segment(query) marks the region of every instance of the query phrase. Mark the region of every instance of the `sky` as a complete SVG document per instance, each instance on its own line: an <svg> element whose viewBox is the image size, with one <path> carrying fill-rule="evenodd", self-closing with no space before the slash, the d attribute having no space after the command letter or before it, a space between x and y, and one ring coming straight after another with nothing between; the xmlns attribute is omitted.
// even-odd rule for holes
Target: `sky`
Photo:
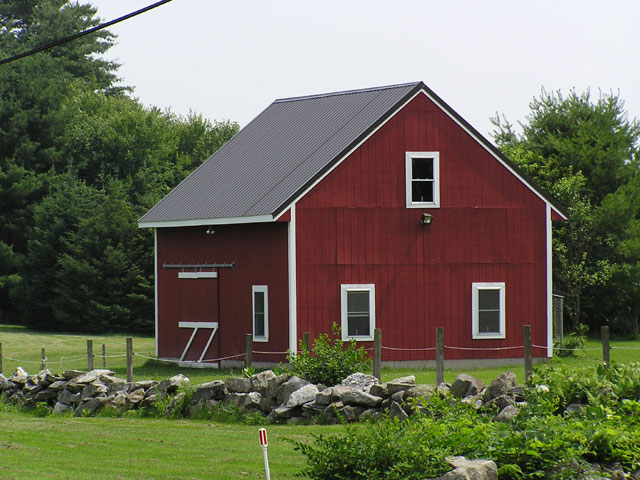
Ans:
<svg viewBox="0 0 640 480"><path fill-rule="evenodd" d="M601 92L619 94L631 119L640 117L640 1L636 0L351 0L314 2L305 0L176 0L109 28L119 38L106 57L122 64L119 72L123 84L135 87L134 94L144 105L168 109L178 114L199 113L211 120L233 120L244 126L276 99L424 80L432 90L490 140L494 128L488 119L498 112L514 124L526 120L530 103L542 90L564 92L590 90L595 101ZM86 0L98 9L98 16L107 21L151 4L155 0Z"/></svg>

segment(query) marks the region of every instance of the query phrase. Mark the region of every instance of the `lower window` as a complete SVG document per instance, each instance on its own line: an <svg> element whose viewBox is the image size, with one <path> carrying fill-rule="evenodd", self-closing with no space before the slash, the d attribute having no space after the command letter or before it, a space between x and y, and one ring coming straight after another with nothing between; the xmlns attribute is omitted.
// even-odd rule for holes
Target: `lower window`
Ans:
<svg viewBox="0 0 640 480"><path fill-rule="evenodd" d="M472 317L473 339L505 339L505 282L492 282L490 283L472 283Z"/></svg>
<svg viewBox="0 0 640 480"><path fill-rule="evenodd" d="M265 285L252 285L253 323L253 340L259 342L268 342L268 287Z"/></svg>
<svg viewBox="0 0 640 480"><path fill-rule="evenodd" d="M373 340L373 334L375 326L375 286L372 284L347 284L341 286L341 323L342 339L345 340L353 339L366 341Z"/></svg>

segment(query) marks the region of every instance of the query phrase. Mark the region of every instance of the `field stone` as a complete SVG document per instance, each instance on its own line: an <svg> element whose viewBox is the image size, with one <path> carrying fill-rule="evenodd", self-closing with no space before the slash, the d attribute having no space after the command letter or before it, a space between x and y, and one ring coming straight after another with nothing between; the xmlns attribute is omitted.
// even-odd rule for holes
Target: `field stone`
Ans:
<svg viewBox="0 0 640 480"><path fill-rule="evenodd" d="M260 405L260 409L265 413L267 413L271 412L271 410L277 406L276 399L272 397L263 397Z"/></svg>
<svg viewBox="0 0 640 480"><path fill-rule="evenodd" d="M387 387L389 395L393 395L395 393L400 391L404 391L414 386L415 386L415 375L409 375L409 376L398 378L387 382Z"/></svg>
<svg viewBox="0 0 640 480"><path fill-rule="evenodd" d="M378 379L371 375L366 374L359 372L357 372L350 375L341 381L340 385L353 387L363 391L368 392L371 386L378 383Z"/></svg>
<svg viewBox="0 0 640 480"><path fill-rule="evenodd" d="M267 370L254 375L250 377L251 386L251 390L259 393L263 396L266 396L267 391L269 388L269 384L271 380L275 380L276 376L271 370ZM273 395L273 391L269 391L270 395Z"/></svg>
<svg viewBox="0 0 640 480"><path fill-rule="evenodd" d="M492 381L490 385L486 388L484 396L484 401L487 402L495 398L508 393L509 389L517 386L517 376L512 372L508 371L501 374Z"/></svg>
<svg viewBox="0 0 640 480"><path fill-rule="evenodd" d="M408 415L398 402L392 401L389 410L389 415L396 418L401 421L407 420L408 416Z"/></svg>
<svg viewBox="0 0 640 480"><path fill-rule="evenodd" d="M359 417L366 409L360 406L346 405L337 411L341 417L346 421L351 422L357 421Z"/></svg>
<svg viewBox="0 0 640 480"><path fill-rule="evenodd" d="M82 390L81 395L83 398L91 398L100 395L106 395L108 391L108 387L97 381L95 381L90 384L86 385Z"/></svg>
<svg viewBox="0 0 640 480"><path fill-rule="evenodd" d="M59 380L50 384L48 388L50 390L59 392L65 389L68 383L68 381L63 380Z"/></svg>
<svg viewBox="0 0 640 480"><path fill-rule="evenodd" d="M286 403L289 397L294 391L298 390L304 386L309 384L309 382L296 376L292 376L288 379L278 387L277 394L276 396L278 404Z"/></svg>
<svg viewBox="0 0 640 480"><path fill-rule="evenodd" d="M485 388L484 382L470 375L463 373L459 374L451 385L450 391L453 396L457 398L462 398L470 396L474 396L481 392Z"/></svg>
<svg viewBox="0 0 640 480"><path fill-rule="evenodd" d="M69 390L63 390L58 397L58 402L68 405L76 405L80 403L82 399L80 393L74 393Z"/></svg>
<svg viewBox="0 0 640 480"><path fill-rule="evenodd" d="M95 369L78 376L73 379L75 383L82 384L89 384L94 382L99 379L99 377L104 375L109 376L113 376L114 372L109 370L103 369Z"/></svg>
<svg viewBox="0 0 640 480"><path fill-rule="evenodd" d="M436 387L432 385L420 384L410 388L405 391L403 396L403 400L406 401L413 398L420 398L429 399L433 394L436 390Z"/></svg>
<svg viewBox="0 0 640 480"><path fill-rule="evenodd" d="M130 388L132 388L133 384L123 380L121 381L115 381L108 385L107 390L107 395L111 395L115 394L119 392L128 392Z"/></svg>
<svg viewBox="0 0 640 480"><path fill-rule="evenodd" d="M181 374L179 374L167 379L161 381L156 387L158 392L161 396L171 394L176 392L181 385L189 384L189 378Z"/></svg>
<svg viewBox="0 0 640 480"><path fill-rule="evenodd" d="M251 410L256 410L260 409L263 396L258 392L251 392L246 395L244 402L242 406L244 409Z"/></svg>
<svg viewBox="0 0 640 480"><path fill-rule="evenodd" d="M319 394L317 387L313 384L307 384L292 392L283 406L291 408L292 407L301 406L304 404L315 400L317 392Z"/></svg>
<svg viewBox="0 0 640 480"><path fill-rule="evenodd" d="M225 387L225 383L221 380L216 380L199 385L195 391L192 398L192 403L196 403L202 400L206 400L213 399L220 400L224 398L227 392Z"/></svg>
<svg viewBox="0 0 640 480"><path fill-rule="evenodd" d="M316 396L315 402L320 405L324 405L325 406L330 404L332 399L333 391L333 387L329 387L319 392Z"/></svg>
<svg viewBox="0 0 640 480"><path fill-rule="evenodd" d="M58 397L58 392L50 389L45 389L35 394L33 398L35 402L45 402L47 401Z"/></svg>
<svg viewBox="0 0 640 480"><path fill-rule="evenodd" d="M143 388L139 388L131 392L128 396L128 398L131 404L136 405L140 403L145 397L145 391Z"/></svg>
<svg viewBox="0 0 640 480"><path fill-rule="evenodd" d="M290 407L280 406L271 411L276 418L287 419L296 416L296 414L300 412L300 408L296 407Z"/></svg>
<svg viewBox="0 0 640 480"><path fill-rule="evenodd" d="M165 417L168 417L172 415L178 404L186 395L184 392L179 392L170 400L165 409L165 414L164 412Z"/></svg>
<svg viewBox="0 0 640 480"><path fill-rule="evenodd" d="M362 406L369 407L376 407L380 405L382 401L382 398L370 394L363 391L357 390L347 391L340 396L340 400L346 405Z"/></svg>
<svg viewBox="0 0 640 480"><path fill-rule="evenodd" d="M520 413L520 409L514 405L508 405L497 414L492 420L498 422L506 422L516 417Z"/></svg>
<svg viewBox="0 0 640 480"><path fill-rule="evenodd" d="M17 367L14 373L8 380L14 383L23 385L26 384L28 378L28 374L21 366Z"/></svg>
<svg viewBox="0 0 640 480"><path fill-rule="evenodd" d="M389 395L387 384L387 383L380 384L378 383L373 385L369 388L369 393L376 396L384 398L387 398Z"/></svg>
<svg viewBox="0 0 640 480"><path fill-rule="evenodd" d="M73 408L68 405L60 402L56 402L52 412L55 415L62 414L72 409Z"/></svg>
<svg viewBox="0 0 640 480"><path fill-rule="evenodd" d="M152 380L142 380L140 381L134 382L133 387L131 387L135 390L142 388L146 391L158 385L159 383L158 381ZM115 377L111 377L116 381L120 380L121 381L124 379L119 379ZM103 380L103 383L107 384L107 382ZM102 381L102 376L101 379Z"/></svg>
<svg viewBox="0 0 640 480"><path fill-rule="evenodd" d="M383 417L383 412L376 408L372 408L365 410L360 416L360 421L374 421L379 419Z"/></svg>
<svg viewBox="0 0 640 480"><path fill-rule="evenodd" d="M496 464L493 461L480 459L468 460L464 457L448 457L447 460L455 469L436 479L437 480L498 480L498 472Z"/></svg>
<svg viewBox="0 0 640 480"><path fill-rule="evenodd" d="M86 372L78 370L72 370L74 369L70 370L65 370L63 373L63 378L68 381L73 379L84 374Z"/></svg>
<svg viewBox="0 0 640 480"><path fill-rule="evenodd" d="M101 410L107 402L106 397L97 397L83 401L78 405L74 411L74 416L78 417L83 415L85 411L91 416Z"/></svg>
<svg viewBox="0 0 640 480"><path fill-rule="evenodd" d="M249 378L235 377L230 377L225 380L225 386L228 392L233 393L247 393L251 391L251 382Z"/></svg>
<svg viewBox="0 0 640 480"><path fill-rule="evenodd" d="M337 411L338 411L345 406L341 401L333 402L329 405L323 410L322 415L323 419L328 422L332 419L337 419Z"/></svg>

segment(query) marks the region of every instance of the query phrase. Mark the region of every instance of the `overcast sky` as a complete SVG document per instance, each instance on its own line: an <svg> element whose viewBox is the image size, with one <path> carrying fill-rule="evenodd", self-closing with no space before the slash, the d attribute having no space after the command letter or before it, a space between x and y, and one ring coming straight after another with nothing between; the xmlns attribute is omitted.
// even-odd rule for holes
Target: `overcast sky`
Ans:
<svg viewBox="0 0 640 480"><path fill-rule="evenodd" d="M463 117L488 138L493 129L488 117L503 112L512 123L525 119L530 101L544 88L550 90L590 89L595 99L600 91L620 93L631 118L640 117L640 0L486 0L341 0L308 1L300 0L175 0L110 28L119 43L106 56L119 61L124 84L135 87L134 95L143 103L185 115L190 109L212 120L232 119L244 126L275 99L287 97L386 85L422 80ZM87 0L98 8L98 14L105 22L151 4L155 0Z"/></svg>

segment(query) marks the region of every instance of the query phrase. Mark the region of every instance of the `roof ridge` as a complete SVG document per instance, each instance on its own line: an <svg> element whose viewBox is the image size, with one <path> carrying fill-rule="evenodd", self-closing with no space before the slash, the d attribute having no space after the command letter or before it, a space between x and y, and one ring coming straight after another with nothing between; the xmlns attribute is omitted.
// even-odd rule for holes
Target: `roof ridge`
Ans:
<svg viewBox="0 0 640 480"><path fill-rule="evenodd" d="M283 98L274 100L273 103L281 103L305 100L320 98L358 93L371 92L390 89L401 88L418 85L423 82L417 81L419 82L411 82L400 84L396 84L384 86L366 88L332 92L293 97Z"/></svg>

